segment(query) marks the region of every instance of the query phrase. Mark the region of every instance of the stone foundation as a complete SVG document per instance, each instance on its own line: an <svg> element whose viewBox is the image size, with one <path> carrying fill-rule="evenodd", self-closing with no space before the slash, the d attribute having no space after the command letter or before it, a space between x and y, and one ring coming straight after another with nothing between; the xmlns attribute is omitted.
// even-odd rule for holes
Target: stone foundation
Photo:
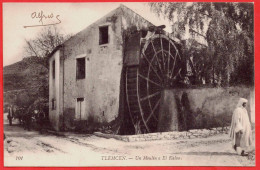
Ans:
<svg viewBox="0 0 260 170"><path fill-rule="evenodd" d="M221 127L209 129L195 129L187 131L180 132L176 131L170 132L163 132L153 133L134 135L118 135L108 134L104 134L100 132L96 132L93 134L99 137L109 138L113 138L119 140L125 141L125 142L144 141L163 140L170 140L187 139L200 138L204 138L218 134L223 133L224 133L228 134L229 132L230 127L228 126L226 127Z"/></svg>

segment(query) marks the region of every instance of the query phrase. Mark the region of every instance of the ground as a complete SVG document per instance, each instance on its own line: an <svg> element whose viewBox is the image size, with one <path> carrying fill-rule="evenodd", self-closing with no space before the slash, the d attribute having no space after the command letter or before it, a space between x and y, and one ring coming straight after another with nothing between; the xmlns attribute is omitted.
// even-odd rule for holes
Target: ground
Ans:
<svg viewBox="0 0 260 170"><path fill-rule="evenodd" d="M86 134L78 134L68 133L64 136L58 136L47 133L41 134L36 131L26 131L18 125L9 126L6 118L6 114L4 114L4 132L6 136L4 143L4 165L7 166L131 166L187 166L255 166L254 154L250 154L250 156L238 156L231 147L231 142L227 134L220 134L206 138L178 140L162 140L154 141L132 142L125 142L113 139L108 139Z"/></svg>

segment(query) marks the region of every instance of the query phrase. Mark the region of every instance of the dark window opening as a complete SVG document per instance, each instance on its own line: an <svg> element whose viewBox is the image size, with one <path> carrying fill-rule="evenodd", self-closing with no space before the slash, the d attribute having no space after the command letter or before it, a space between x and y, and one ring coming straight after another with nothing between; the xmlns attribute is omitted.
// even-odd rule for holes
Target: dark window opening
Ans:
<svg viewBox="0 0 260 170"><path fill-rule="evenodd" d="M76 68L77 66L76 75L76 79L84 79L85 77L85 58L78 58L77 60L77 64Z"/></svg>
<svg viewBox="0 0 260 170"><path fill-rule="evenodd" d="M77 99L76 114L79 120L81 120L82 116L82 115L84 111L83 108L84 110L83 101L84 103L84 98L77 98Z"/></svg>
<svg viewBox="0 0 260 170"><path fill-rule="evenodd" d="M52 63L52 74L54 80L55 77L55 59Z"/></svg>
<svg viewBox="0 0 260 170"><path fill-rule="evenodd" d="M84 100L84 98L77 98L77 102L83 102Z"/></svg>
<svg viewBox="0 0 260 170"><path fill-rule="evenodd" d="M52 110L55 110L56 102L54 98L52 100Z"/></svg>
<svg viewBox="0 0 260 170"><path fill-rule="evenodd" d="M103 26L105 27L99 27L99 43L100 45L105 44L107 44L109 41L108 30L108 26Z"/></svg>

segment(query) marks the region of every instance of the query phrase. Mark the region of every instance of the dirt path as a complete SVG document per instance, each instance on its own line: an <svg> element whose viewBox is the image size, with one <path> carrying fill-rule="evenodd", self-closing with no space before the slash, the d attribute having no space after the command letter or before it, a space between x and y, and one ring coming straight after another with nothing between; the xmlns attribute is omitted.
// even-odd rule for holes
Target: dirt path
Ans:
<svg viewBox="0 0 260 170"><path fill-rule="evenodd" d="M65 137L46 134L42 135L35 131L26 131L17 125L11 126L4 124L4 131L7 136L7 138L4 143L5 150L4 151L4 160L5 166L102 166L125 166L129 165L136 166L178 166L249 166L254 166L255 162L245 157L238 156L231 147L230 141L227 134L221 134L207 138L180 140L148 141L144 142L125 142L112 139L107 139L98 137L91 135L78 135L72 134Z"/></svg>

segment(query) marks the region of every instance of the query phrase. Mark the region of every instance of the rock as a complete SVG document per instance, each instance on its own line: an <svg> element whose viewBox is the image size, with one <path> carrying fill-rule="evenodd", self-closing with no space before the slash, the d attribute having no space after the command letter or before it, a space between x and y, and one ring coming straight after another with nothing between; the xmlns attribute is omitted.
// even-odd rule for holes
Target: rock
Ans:
<svg viewBox="0 0 260 170"><path fill-rule="evenodd" d="M8 139L7 142L8 143L12 142L12 139Z"/></svg>
<svg viewBox="0 0 260 170"><path fill-rule="evenodd" d="M188 136L183 136L183 139L188 139L190 137Z"/></svg>
<svg viewBox="0 0 260 170"><path fill-rule="evenodd" d="M205 138L206 138L210 135L203 134L202 137Z"/></svg>
<svg viewBox="0 0 260 170"><path fill-rule="evenodd" d="M194 130L189 130L189 132L193 133L197 133L199 131L196 129L192 129Z"/></svg>
<svg viewBox="0 0 260 170"><path fill-rule="evenodd" d="M206 129L202 129L201 132L201 133L206 134L210 133L210 130Z"/></svg>
<svg viewBox="0 0 260 170"><path fill-rule="evenodd" d="M222 131L224 129L221 127L215 128L219 131Z"/></svg>
<svg viewBox="0 0 260 170"><path fill-rule="evenodd" d="M8 146L7 151L10 153L15 151L15 148L13 147L9 147Z"/></svg>

